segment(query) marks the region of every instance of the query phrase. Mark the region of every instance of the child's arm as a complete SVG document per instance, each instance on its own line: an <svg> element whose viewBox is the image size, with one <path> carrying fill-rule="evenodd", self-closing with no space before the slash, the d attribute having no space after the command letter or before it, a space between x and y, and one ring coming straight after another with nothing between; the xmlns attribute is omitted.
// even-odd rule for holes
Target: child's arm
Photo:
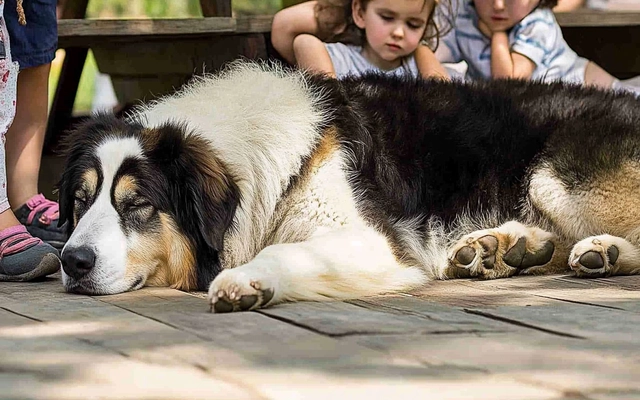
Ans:
<svg viewBox="0 0 640 400"><path fill-rule="evenodd" d="M296 36L293 42L293 52L295 53L296 63L299 67L313 72L326 74L335 78L336 76L333 64L325 45L320 39L310 34L301 34Z"/></svg>
<svg viewBox="0 0 640 400"><path fill-rule="evenodd" d="M491 72L493 78L521 78L530 79L537 66L529 58L516 52L512 52L509 46L508 37L506 32L502 31L500 32L493 32L491 39Z"/></svg>
<svg viewBox="0 0 640 400"><path fill-rule="evenodd" d="M415 59L420 75L424 78L438 78L448 80L449 78L447 71L437 59L435 55L427 45L419 45L415 52Z"/></svg>
<svg viewBox="0 0 640 400"><path fill-rule="evenodd" d="M272 24L271 40L274 47L285 60L292 64L296 64L296 55L294 52L294 40L298 35L305 34L316 35L318 31L318 27L315 15L315 9L316 1L308 1L284 9L275 14Z"/></svg>

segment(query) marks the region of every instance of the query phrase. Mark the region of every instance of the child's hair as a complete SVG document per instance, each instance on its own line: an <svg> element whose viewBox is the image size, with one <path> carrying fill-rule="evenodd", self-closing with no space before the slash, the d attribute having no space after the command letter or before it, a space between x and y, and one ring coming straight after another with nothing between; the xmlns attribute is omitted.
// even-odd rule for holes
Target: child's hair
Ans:
<svg viewBox="0 0 640 400"><path fill-rule="evenodd" d="M540 0L540 2L538 6L540 8L552 8L558 5L558 0Z"/></svg>
<svg viewBox="0 0 640 400"><path fill-rule="evenodd" d="M318 37L322 40L328 42L344 42L354 44L362 45L364 40L364 32L355 25L352 15L352 0L318 0L315 6L315 16L319 31ZM423 37L423 41L428 44L434 49L437 47L438 38L445 33L442 26L437 26L434 17L437 7L441 6L439 0L435 0L435 7L430 13L427 20L426 27ZM371 0L360 0L362 7L366 7ZM446 4L450 4L448 0L445 0L442 5ZM558 1L556 0L541 0L544 1ZM432 45L435 40L435 46ZM426 2L430 0L422 0Z"/></svg>

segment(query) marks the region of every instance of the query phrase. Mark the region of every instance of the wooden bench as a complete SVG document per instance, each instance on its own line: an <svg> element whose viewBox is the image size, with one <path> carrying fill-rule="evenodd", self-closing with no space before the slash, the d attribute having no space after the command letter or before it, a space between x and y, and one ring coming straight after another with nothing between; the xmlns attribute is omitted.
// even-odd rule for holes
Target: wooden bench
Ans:
<svg viewBox="0 0 640 400"><path fill-rule="evenodd" d="M269 36L272 18L268 16L241 18L231 18L231 0L200 0L205 18L178 19L110 20L89 20L83 19L88 0L67 0L73 7L65 9L59 24L59 47L66 49L66 56L52 106L45 143L45 152L51 152L63 131L68 128L80 76L89 48L93 51L100 71L110 75L120 102L125 103L167 93L182 85L194 74L215 70L227 62L242 57L253 59L278 57L270 46ZM567 41L577 53L594 61L619 78L640 75L640 12L606 12L587 10L556 15Z"/></svg>
<svg viewBox="0 0 640 400"><path fill-rule="evenodd" d="M55 148L63 131L69 128L75 99L81 74L89 49L94 53L100 71L110 75L120 103L126 104L141 99L150 99L151 94L160 95L167 93L180 86L196 73L215 70L227 62L242 57L253 59L266 58L270 56L268 32L271 26L271 17L231 18L231 0L200 0L204 18L168 19L84 20L88 0L67 0L58 24L59 47L66 51L48 122L44 151L50 154Z"/></svg>
<svg viewBox="0 0 640 400"><path fill-rule="evenodd" d="M640 12L601 11L589 10L581 10L572 12L556 14L557 19L562 28L565 39L572 49L582 56L594 61L616 77L623 79L640 75Z"/></svg>

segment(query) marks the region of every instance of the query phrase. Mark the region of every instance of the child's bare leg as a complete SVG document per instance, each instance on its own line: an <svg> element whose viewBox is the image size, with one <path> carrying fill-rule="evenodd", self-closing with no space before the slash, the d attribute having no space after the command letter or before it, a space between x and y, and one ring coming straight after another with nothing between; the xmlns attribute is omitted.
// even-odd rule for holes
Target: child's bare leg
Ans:
<svg viewBox="0 0 640 400"><path fill-rule="evenodd" d="M50 68L50 64L42 65L22 70L18 77L18 89L16 107L16 114L12 125L6 134L6 160L7 182L9 201L12 207L19 207L33 196L39 193L38 188L38 179L48 112L48 80Z"/></svg>
<svg viewBox="0 0 640 400"><path fill-rule="evenodd" d="M293 44L296 37L302 34L316 34L318 30L314 8L317 2L315 1L309 1L283 9L275 15L272 23L271 40L274 47L282 57L291 64L296 64Z"/></svg>
<svg viewBox="0 0 640 400"><path fill-rule="evenodd" d="M585 84L607 89L611 89L613 84L616 79L606 71L590 60L587 64L585 71Z"/></svg>

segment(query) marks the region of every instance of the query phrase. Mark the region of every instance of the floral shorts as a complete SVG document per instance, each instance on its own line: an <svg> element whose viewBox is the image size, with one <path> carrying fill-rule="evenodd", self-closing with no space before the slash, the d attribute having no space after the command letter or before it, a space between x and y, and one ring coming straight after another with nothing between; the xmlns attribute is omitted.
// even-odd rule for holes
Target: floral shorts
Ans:
<svg viewBox="0 0 640 400"><path fill-rule="evenodd" d="M1 139L0 148L0 213L9 208L8 199L7 201L5 151L4 147L5 135L12 123L15 115L17 90L17 78L19 71L19 67L17 62L12 61L9 43L9 37L7 32L2 10L4 6L4 1L0 0L0 135Z"/></svg>

